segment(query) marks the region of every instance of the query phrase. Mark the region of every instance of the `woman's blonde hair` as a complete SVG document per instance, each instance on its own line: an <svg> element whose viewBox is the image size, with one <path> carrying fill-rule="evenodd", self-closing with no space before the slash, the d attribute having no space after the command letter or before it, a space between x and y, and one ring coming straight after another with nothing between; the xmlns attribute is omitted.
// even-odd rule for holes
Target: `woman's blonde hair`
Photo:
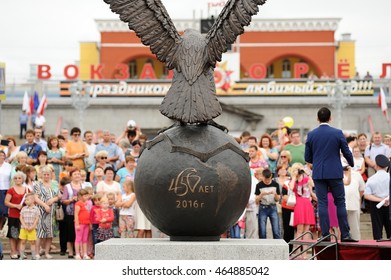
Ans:
<svg viewBox="0 0 391 280"><path fill-rule="evenodd" d="M289 151L285 150L281 151L280 156L280 158L283 153L287 156L288 162L291 162L292 158L292 156L290 152L291 151Z"/></svg>
<svg viewBox="0 0 391 280"><path fill-rule="evenodd" d="M135 192L134 187L134 182L131 180L125 180L123 183L123 188L128 187L129 187L129 189L133 192Z"/></svg>
<svg viewBox="0 0 391 280"><path fill-rule="evenodd" d="M95 156L96 160L97 159L103 156L104 157L108 157L108 152L104 150L100 150L102 151L97 152Z"/></svg>

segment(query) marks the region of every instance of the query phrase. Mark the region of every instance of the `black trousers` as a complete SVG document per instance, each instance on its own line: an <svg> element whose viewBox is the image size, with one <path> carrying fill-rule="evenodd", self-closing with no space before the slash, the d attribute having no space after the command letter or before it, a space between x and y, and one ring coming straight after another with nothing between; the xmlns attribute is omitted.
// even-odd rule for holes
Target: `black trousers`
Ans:
<svg viewBox="0 0 391 280"><path fill-rule="evenodd" d="M385 228L386 234L386 238L390 240L391 234L391 223L389 217L389 207L384 206L379 209L376 208L377 202L370 201L370 213L371 217L372 227L373 236L374 240L379 240L383 238L383 227Z"/></svg>
<svg viewBox="0 0 391 280"><path fill-rule="evenodd" d="M27 128L27 124L20 124L20 133L19 138L22 139L24 138L24 136L23 132L26 132Z"/></svg>
<svg viewBox="0 0 391 280"><path fill-rule="evenodd" d="M294 227L293 227L289 225L291 216L291 213L294 211L283 207L282 208L283 236L284 241L288 243L292 240L294 239L294 231L295 231ZM293 245L289 245L289 252L291 252L293 248Z"/></svg>

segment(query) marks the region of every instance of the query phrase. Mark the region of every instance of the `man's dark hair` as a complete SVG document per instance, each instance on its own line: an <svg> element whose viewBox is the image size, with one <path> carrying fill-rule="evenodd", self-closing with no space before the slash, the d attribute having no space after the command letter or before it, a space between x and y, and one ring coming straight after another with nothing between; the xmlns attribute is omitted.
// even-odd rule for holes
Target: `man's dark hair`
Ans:
<svg viewBox="0 0 391 280"><path fill-rule="evenodd" d="M251 133L248 131L244 131L242 132L240 137L243 138L241 137L246 137L251 136Z"/></svg>
<svg viewBox="0 0 391 280"><path fill-rule="evenodd" d="M266 178L270 178L272 177L272 173L270 169L267 168L263 170L262 173L263 177Z"/></svg>
<svg viewBox="0 0 391 280"><path fill-rule="evenodd" d="M81 133L81 131L78 127L74 127L73 129L72 127L70 134L73 135L75 133Z"/></svg>
<svg viewBox="0 0 391 280"><path fill-rule="evenodd" d="M358 139L357 138L356 136L355 136L350 136L346 137L347 144L348 143L352 142Z"/></svg>
<svg viewBox="0 0 391 280"><path fill-rule="evenodd" d="M127 133L127 138L131 137L132 138L136 137L137 133L135 130L128 130Z"/></svg>
<svg viewBox="0 0 391 280"><path fill-rule="evenodd" d="M331 112L328 108L324 107L320 108L317 114L318 118L318 120L322 123L328 122L329 121L331 116Z"/></svg>
<svg viewBox="0 0 391 280"><path fill-rule="evenodd" d="M90 134L88 133L93 134L93 132L89 130L88 130L86 131L85 131L83 135L85 139L86 135L86 134Z"/></svg>

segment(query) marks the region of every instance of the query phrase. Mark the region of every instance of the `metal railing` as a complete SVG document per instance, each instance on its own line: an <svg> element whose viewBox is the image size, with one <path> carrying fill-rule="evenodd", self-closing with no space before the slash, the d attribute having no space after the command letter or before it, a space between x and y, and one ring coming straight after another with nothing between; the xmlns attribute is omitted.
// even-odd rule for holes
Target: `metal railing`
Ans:
<svg viewBox="0 0 391 280"><path fill-rule="evenodd" d="M311 256L308 260L315 260L317 256L318 256L323 252L331 247L335 247L335 260L338 260L338 245L337 236L332 233L326 236L322 237L311 243L308 239L303 241L301 238L306 235L310 235L312 241L314 235L310 232L305 232L293 240L288 243L291 245L299 245L290 252L289 256L292 261L303 255L307 254L308 251L311 250ZM315 252L315 248L320 245L325 246L317 252ZM301 250L299 253L295 254L299 249ZM305 249L304 246L308 246Z"/></svg>

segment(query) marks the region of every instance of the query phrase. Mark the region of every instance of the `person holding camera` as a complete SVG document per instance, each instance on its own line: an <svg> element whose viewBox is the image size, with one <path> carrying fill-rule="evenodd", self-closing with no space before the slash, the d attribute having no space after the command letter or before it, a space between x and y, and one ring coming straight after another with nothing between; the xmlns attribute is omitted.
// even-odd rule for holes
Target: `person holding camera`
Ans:
<svg viewBox="0 0 391 280"><path fill-rule="evenodd" d="M353 157L343 133L340 129L337 129L330 126L331 118L331 111L327 108L323 107L318 110L317 116L320 124L321 125L308 133L307 140L305 146L305 160L313 165L312 177L316 188L316 194L318 201L318 206L321 230L322 230L322 240L329 241L330 239L329 233L330 225L328 210L328 191L330 190L334 199L337 210L338 221L341 234L341 241L346 242L358 242L350 236L345 199L345 193L343 181L343 170L341 162L341 152L348 163L352 168L354 165Z"/></svg>
<svg viewBox="0 0 391 280"><path fill-rule="evenodd" d="M296 204L294 208L294 214L293 225L296 229L295 239L296 239L305 232L309 231L311 225L315 225L315 218L313 206L311 202L313 194L313 190L314 184L312 178L306 174L304 170L304 166L300 163L294 163L291 168L291 179L289 182L289 189L295 193L296 197ZM310 237L308 235L304 235L301 239L307 239Z"/></svg>
<svg viewBox="0 0 391 280"><path fill-rule="evenodd" d="M133 141L138 140L141 133L141 129L138 126L134 120L129 120L124 130L120 136L116 139L117 146L122 139L127 139L130 145L132 145Z"/></svg>

